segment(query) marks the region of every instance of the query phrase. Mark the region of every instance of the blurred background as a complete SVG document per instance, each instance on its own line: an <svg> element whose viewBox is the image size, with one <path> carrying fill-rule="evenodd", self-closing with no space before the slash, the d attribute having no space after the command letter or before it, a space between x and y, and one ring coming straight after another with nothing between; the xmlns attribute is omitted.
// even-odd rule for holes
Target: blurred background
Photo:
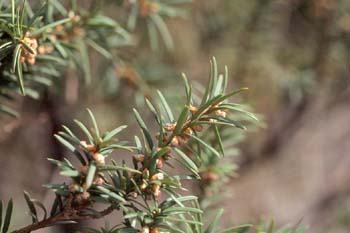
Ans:
<svg viewBox="0 0 350 233"><path fill-rule="evenodd" d="M217 205L226 209L222 224L256 222L261 218L274 218L277 226L302 223L308 226L308 232L350 233L350 10L350 0L215 0L207 1L193 0L192 4L185 4L183 8L187 10L187 16L165 20L174 42L174 50L168 51L162 47L157 51L150 49L148 38L142 24L136 29L138 33L135 39L138 46L121 49L120 57L124 62L106 81L97 69L93 83L86 88L67 71L62 83L45 91L41 100L22 99L19 107L22 116L15 120L1 115L0 142L0 199L7 200L11 196L24 205L22 190L29 191L35 198L49 200L51 195L40 184L58 180L58 172L47 163L46 157L69 156L52 136L64 124L71 126L74 118L87 119L85 108L91 108L102 127L107 130L122 124L129 124L129 131L124 136L131 140L133 133L138 133L131 109L135 106L143 110L143 96L149 96L155 88L162 90L173 104L177 104L185 93L181 85L181 72L185 72L190 79L204 84L208 76L210 58L215 55L222 73L225 64L229 69L230 84L232 88L249 87L249 91L241 95L242 101L251 105L263 123L249 130L244 141L237 145L241 152L234 160L239 166L238 177L232 178L223 188L228 194ZM105 10L109 16L125 22L126 14L107 4ZM18 221L25 223L29 219L23 219L23 210L17 206ZM59 228L56 232L66 232ZM45 232L55 232L51 229Z"/></svg>

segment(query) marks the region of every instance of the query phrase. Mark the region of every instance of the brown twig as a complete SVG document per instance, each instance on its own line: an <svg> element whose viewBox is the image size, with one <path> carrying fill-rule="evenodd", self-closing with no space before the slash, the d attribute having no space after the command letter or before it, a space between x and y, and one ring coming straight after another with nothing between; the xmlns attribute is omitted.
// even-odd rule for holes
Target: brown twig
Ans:
<svg viewBox="0 0 350 233"><path fill-rule="evenodd" d="M96 215L97 214L91 215L85 215L81 213L84 209L85 210L88 205L85 204L76 208L70 209L71 208L66 209L59 213L41 221L37 222L37 223L26 226L18 230L13 231L12 233L29 233L36 230L52 226L59 222L65 221L69 221L88 220L101 218L113 212L117 207L113 205L100 212Z"/></svg>

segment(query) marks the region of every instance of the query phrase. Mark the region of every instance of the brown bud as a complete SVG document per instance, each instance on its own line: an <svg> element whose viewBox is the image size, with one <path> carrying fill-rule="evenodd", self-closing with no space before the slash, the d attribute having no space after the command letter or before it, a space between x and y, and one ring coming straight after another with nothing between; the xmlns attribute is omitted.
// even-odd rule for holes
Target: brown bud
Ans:
<svg viewBox="0 0 350 233"><path fill-rule="evenodd" d="M187 134L192 134L193 132L193 130L189 127L186 128L181 132Z"/></svg>
<svg viewBox="0 0 350 233"><path fill-rule="evenodd" d="M160 189L160 185L156 184L153 184L151 188L154 196L156 199L160 198L161 193Z"/></svg>
<svg viewBox="0 0 350 233"><path fill-rule="evenodd" d="M190 108L189 109L192 114L196 113L198 110L198 108L194 106L190 106Z"/></svg>
<svg viewBox="0 0 350 233"><path fill-rule="evenodd" d="M62 25L57 25L55 28L55 29L57 32L61 32L64 31L64 26Z"/></svg>
<svg viewBox="0 0 350 233"><path fill-rule="evenodd" d="M86 175L88 173L89 167L90 166L84 166L80 167L79 171L84 174Z"/></svg>
<svg viewBox="0 0 350 233"><path fill-rule="evenodd" d="M222 110L217 110L213 113L215 113L215 115L220 116L225 118L226 116L226 112Z"/></svg>
<svg viewBox="0 0 350 233"><path fill-rule="evenodd" d="M74 193L75 193L79 190L80 186L78 184L74 183L73 183L69 185L68 188L69 192Z"/></svg>
<svg viewBox="0 0 350 233"><path fill-rule="evenodd" d="M168 131L173 131L176 127L176 122L174 123L166 123L164 127L165 130Z"/></svg>
<svg viewBox="0 0 350 233"><path fill-rule="evenodd" d="M163 180L164 178L164 174L162 173L157 173L153 175L150 179L151 181L158 180Z"/></svg>
<svg viewBox="0 0 350 233"><path fill-rule="evenodd" d="M80 20L80 16L75 14L75 12L71 11L68 13L68 16L71 22L78 22Z"/></svg>
<svg viewBox="0 0 350 233"><path fill-rule="evenodd" d="M85 32L82 28L76 27L73 28L73 33L78 36L84 36L85 34Z"/></svg>
<svg viewBox="0 0 350 233"><path fill-rule="evenodd" d="M140 229L140 233L150 233L150 230L148 226L143 226L141 230Z"/></svg>
<svg viewBox="0 0 350 233"><path fill-rule="evenodd" d="M96 146L88 144L88 146L87 144L85 148L89 151L93 153L95 153L97 150Z"/></svg>
<svg viewBox="0 0 350 233"><path fill-rule="evenodd" d="M82 199L84 200L88 200L90 197L90 193L86 191L84 191L81 195Z"/></svg>
<svg viewBox="0 0 350 233"><path fill-rule="evenodd" d="M205 171L207 172L203 172L201 175L202 179L207 182L215 181L219 179L219 178L218 174L215 173L211 171Z"/></svg>
<svg viewBox="0 0 350 233"><path fill-rule="evenodd" d="M96 162L97 164L104 165L105 163L105 158L102 154L98 153L94 153L92 157L93 157L93 158Z"/></svg>
<svg viewBox="0 0 350 233"><path fill-rule="evenodd" d="M136 161L142 163L144 160L145 156L142 154L138 154L133 156Z"/></svg>
<svg viewBox="0 0 350 233"><path fill-rule="evenodd" d="M152 227L150 233L158 233L158 232L157 228Z"/></svg>
<svg viewBox="0 0 350 233"><path fill-rule="evenodd" d="M36 61L35 57L29 56L31 57L27 57L27 63L31 65L34 65Z"/></svg>
<svg viewBox="0 0 350 233"><path fill-rule="evenodd" d="M97 177L93 180L92 184L97 185L101 185L105 182L104 181L101 177Z"/></svg>
<svg viewBox="0 0 350 233"><path fill-rule="evenodd" d="M75 23L80 21L81 17L79 15L75 15L72 20L74 23L75 21Z"/></svg>
<svg viewBox="0 0 350 233"><path fill-rule="evenodd" d="M185 135L180 135L182 136L178 136L178 139L179 143L184 144L188 142L189 136Z"/></svg>
<svg viewBox="0 0 350 233"><path fill-rule="evenodd" d="M201 132L203 130L203 126L201 125L195 125L191 128L194 128L192 129L198 132Z"/></svg>
<svg viewBox="0 0 350 233"><path fill-rule="evenodd" d="M146 191L145 190L147 187L146 183L142 183L140 186L140 190L142 191Z"/></svg>
<svg viewBox="0 0 350 233"><path fill-rule="evenodd" d="M78 204L79 205L86 203L89 199L90 197L90 193L86 191L83 191L85 192L75 195L75 197L74 202Z"/></svg>
<svg viewBox="0 0 350 233"><path fill-rule="evenodd" d="M156 167L158 168L162 168L163 166L163 159L161 158L157 158L156 161Z"/></svg>
<svg viewBox="0 0 350 233"><path fill-rule="evenodd" d="M133 198L137 198L138 194L137 192L131 192L129 195Z"/></svg>
<svg viewBox="0 0 350 233"><path fill-rule="evenodd" d="M179 140L178 136L174 136L171 141L171 145L175 147L179 146Z"/></svg>
<svg viewBox="0 0 350 233"><path fill-rule="evenodd" d="M80 141L80 145L84 148L86 148L87 144L86 141Z"/></svg>
<svg viewBox="0 0 350 233"><path fill-rule="evenodd" d="M146 168L145 168L142 173L144 174L142 174L145 179L148 179L150 174L149 175L149 170Z"/></svg>
<svg viewBox="0 0 350 233"><path fill-rule="evenodd" d="M38 49L38 53L41 54L45 54L46 52L45 46L39 46Z"/></svg>

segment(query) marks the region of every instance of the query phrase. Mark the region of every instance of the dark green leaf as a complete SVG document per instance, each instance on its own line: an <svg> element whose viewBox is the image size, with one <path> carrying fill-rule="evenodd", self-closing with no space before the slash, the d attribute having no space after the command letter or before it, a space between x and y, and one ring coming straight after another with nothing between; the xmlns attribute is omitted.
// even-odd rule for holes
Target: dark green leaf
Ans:
<svg viewBox="0 0 350 233"><path fill-rule="evenodd" d="M0 202L0 231L2 227L2 217L3 207L3 203L1 199Z"/></svg>
<svg viewBox="0 0 350 233"><path fill-rule="evenodd" d="M79 171L75 170L64 170L66 171L61 171L60 174L61 175L63 176L74 177L80 176L81 174Z"/></svg>
<svg viewBox="0 0 350 233"><path fill-rule="evenodd" d="M133 109L134 113L135 116L137 121L145 136L150 149L154 148L153 147L153 141L150 133L146 125L140 115L136 109Z"/></svg>
<svg viewBox="0 0 350 233"><path fill-rule="evenodd" d="M32 219L33 224L38 222L38 218L36 209L34 204L29 195L25 190L24 193L24 197L30 211Z"/></svg>
<svg viewBox="0 0 350 233"><path fill-rule="evenodd" d="M87 128L83 123L78 120L74 120L75 122L84 133L87 137L90 143L93 144L93 138L91 134Z"/></svg>
<svg viewBox="0 0 350 233"><path fill-rule="evenodd" d="M174 122L174 117L170 107L162 93L158 90L157 92L160 98L161 102L162 105L168 117L170 122Z"/></svg>
<svg viewBox="0 0 350 233"><path fill-rule="evenodd" d="M100 171L127 171L136 173L141 174L141 172L137 170L124 166L110 165L98 165L99 172Z"/></svg>
<svg viewBox="0 0 350 233"><path fill-rule="evenodd" d="M87 109L88 112L94 127L94 129L98 140L100 138L100 134L96 120L93 114L90 109Z"/></svg>
<svg viewBox="0 0 350 233"><path fill-rule="evenodd" d="M70 18L64 18L66 19L62 19L46 25L42 27L41 27L37 30L35 31L31 34L32 36L36 36L47 31L48 29L53 28L59 25L64 24L68 22L70 22Z"/></svg>
<svg viewBox="0 0 350 233"><path fill-rule="evenodd" d="M200 177L198 173L198 168L196 164L183 152L179 149L178 148L174 148L174 149L181 158L184 163L182 163L185 167L193 173L196 177Z"/></svg>
<svg viewBox="0 0 350 233"><path fill-rule="evenodd" d="M75 150L75 147L70 143L59 135L55 134L54 137L63 145L72 152L76 151Z"/></svg>
<svg viewBox="0 0 350 233"><path fill-rule="evenodd" d="M248 231L251 227L251 225L249 224L244 224L246 225L242 225L228 228L221 231L218 233L244 233L248 232Z"/></svg>
<svg viewBox="0 0 350 233"><path fill-rule="evenodd" d="M211 222L207 228L204 233L211 233L213 232L215 227L217 226L220 219L223 213L223 209L220 209L217 213L215 217L212 222Z"/></svg>
<svg viewBox="0 0 350 233"><path fill-rule="evenodd" d="M218 142L219 146L220 153L224 156L224 149L220 133L219 129L217 125L212 126L214 127L214 130L217 142Z"/></svg>
<svg viewBox="0 0 350 233"><path fill-rule="evenodd" d="M173 133L176 135L181 132L182 129L188 118L189 112L189 106L185 106L182 111L180 115L175 128Z"/></svg>
<svg viewBox="0 0 350 233"><path fill-rule="evenodd" d="M218 151L204 141L198 137L192 134L185 134L187 135L194 139L199 143L201 144L210 151L212 152L219 157L220 157L220 155Z"/></svg>
<svg viewBox="0 0 350 233"><path fill-rule="evenodd" d="M8 203L6 211L6 213L3 226L2 233L7 233L8 230L11 222L13 207L13 200L11 199Z"/></svg>
<svg viewBox="0 0 350 233"><path fill-rule="evenodd" d="M95 177L96 167L95 163L91 163L89 167L88 173L86 179L86 187L88 190L91 186L94 178Z"/></svg>
<svg viewBox="0 0 350 233"><path fill-rule="evenodd" d="M97 189L103 193L107 195L113 199L114 199L121 202L126 202L126 200L121 196L114 192L111 192L113 191L107 189L102 186L96 186L96 190Z"/></svg>

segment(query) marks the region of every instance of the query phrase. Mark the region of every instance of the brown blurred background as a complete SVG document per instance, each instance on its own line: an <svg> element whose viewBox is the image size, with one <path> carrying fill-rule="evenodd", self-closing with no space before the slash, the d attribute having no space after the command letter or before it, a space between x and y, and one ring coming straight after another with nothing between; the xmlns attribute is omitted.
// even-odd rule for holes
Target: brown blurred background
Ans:
<svg viewBox="0 0 350 233"><path fill-rule="evenodd" d="M274 217L277 225L302 223L309 226L308 232L350 233L350 14L350 0L194 0L192 5L187 6L189 13L187 19L172 19L167 22L175 43L175 50L171 52L152 52L147 45L147 39L137 38L140 46L123 50L120 56L138 70L141 80L135 82L144 86L139 88L122 79L115 80L115 88L107 95L103 93L105 82L97 78L93 84L86 89L80 87L68 71L63 84L46 91L40 101L24 99L21 106L22 117L17 120L2 117L0 133L0 199L7 200L12 196L17 202L16 215L19 222L29 222L23 216L22 190L28 190L35 198L49 200L50 195L41 185L58 179L58 172L47 163L46 157L70 156L55 141L52 136L63 123L71 126L73 118L86 119L85 107L91 107L104 130L127 123L131 132L124 134L127 139L138 132L130 110L135 104L142 109L140 98L147 91L157 88L162 90L175 101L180 92L173 87L179 83L181 72L185 72L190 79L204 83L207 78L209 59L215 55L222 70L225 63L229 68L232 87L249 86L250 92L242 96L264 120L267 126L250 133L240 148L242 152L237 161L240 166L239 177L231 180L225 187L232 195L220 203L226 210L222 224L256 222L261 218ZM124 20L124 16L108 6L108 15ZM56 232L66 232L59 228Z"/></svg>

